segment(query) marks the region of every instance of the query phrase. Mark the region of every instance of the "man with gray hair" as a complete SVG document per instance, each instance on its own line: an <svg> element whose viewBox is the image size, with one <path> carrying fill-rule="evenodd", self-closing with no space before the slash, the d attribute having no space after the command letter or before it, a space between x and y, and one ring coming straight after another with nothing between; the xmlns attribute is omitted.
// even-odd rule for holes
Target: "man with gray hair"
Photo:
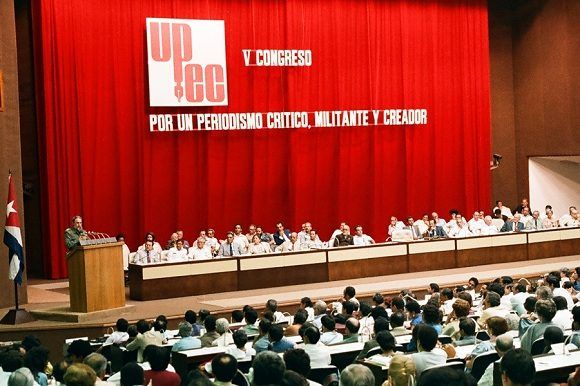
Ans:
<svg viewBox="0 0 580 386"><path fill-rule="evenodd" d="M514 348L513 343L513 339L510 334L506 333L501 335L496 338L495 345L495 349L501 359L509 350L511 350ZM494 363L489 364L484 373L478 382L477 386L493 386L493 375Z"/></svg>
<svg viewBox="0 0 580 386"><path fill-rule="evenodd" d="M110 385L112 384L102 380L106 375L107 359L102 355L98 353L92 353L83 359L83 363L89 366L95 371L97 378L95 386L103 385L101 386Z"/></svg>
<svg viewBox="0 0 580 386"><path fill-rule="evenodd" d="M319 300L314 304L313 308L314 312L314 320L311 322L320 330L322 329L322 325L321 320L322 316L326 315L327 308L327 304L323 301Z"/></svg>
<svg viewBox="0 0 580 386"><path fill-rule="evenodd" d="M182 338L174 344L171 351L174 352L182 351L199 348L201 347L201 342L199 338L191 336L193 329L192 325L188 322L184 321L179 324L178 329L178 335Z"/></svg>
<svg viewBox="0 0 580 386"><path fill-rule="evenodd" d="M375 378L371 370L367 367L363 365L359 364L351 364L344 369L341 373L340 380L340 386L375 386Z"/></svg>
<svg viewBox="0 0 580 386"><path fill-rule="evenodd" d="M252 386L280 385L286 368L283 359L277 354L271 351L263 351L257 355L252 364L253 375Z"/></svg>
<svg viewBox="0 0 580 386"><path fill-rule="evenodd" d="M9 386L34 386L36 383L34 377L32 373L29 368L24 367L20 367L22 368L17 369L11 373L8 379L7 384Z"/></svg>
<svg viewBox="0 0 580 386"><path fill-rule="evenodd" d="M220 346L225 347L234 344L232 332L229 329L229 322L224 318L220 318L216 320L216 331L220 336L212 342L212 346Z"/></svg>

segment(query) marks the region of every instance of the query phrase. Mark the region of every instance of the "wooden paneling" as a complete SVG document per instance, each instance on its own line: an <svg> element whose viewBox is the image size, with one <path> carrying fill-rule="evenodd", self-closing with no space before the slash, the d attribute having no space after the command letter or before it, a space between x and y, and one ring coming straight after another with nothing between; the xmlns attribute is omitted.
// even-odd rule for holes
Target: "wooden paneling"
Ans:
<svg viewBox="0 0 580 386"><path fill-rule="evenodd" d="M90 312L123 307L125 303L124 276L123 271L122 243L107 244L78 247L68 258L70 295L71 301L71 311L76 312Z"/></svg>
<svg viewBox="0 0 580 386"><path fill-rule="evenodd" d="M488 248L457 250L457 267L462 267L510 262L527 260L527 247L525 243L521 245L503 246Z"/></svg>
<svg viewBox="0 0 580 386"><path fill-rule="evenodd" d="M456 266L456 254L455 249L451 251L434 252L411 254L409 256L409 272L417 272L431 270L455 268Z"/></svg>
<svg viewBox="0 0 580 386"><path fill-rule="evenodd" d="M407 255L401 256L393 256L359 260L353 260L334 262L328 264L329 281L342 280L367 277L380 276L408 272L408 264Z"/></svg>
<svg viewBox="0 0 580 386"><path fill-rule="evenodd" d="M274 287L289 285L303 284L319 282L326 282L328 279L327 263L318 263L301 266L290 266L278 268L271 268L239 271L238 277L239 279L238 284L240 290Z"/></svg>

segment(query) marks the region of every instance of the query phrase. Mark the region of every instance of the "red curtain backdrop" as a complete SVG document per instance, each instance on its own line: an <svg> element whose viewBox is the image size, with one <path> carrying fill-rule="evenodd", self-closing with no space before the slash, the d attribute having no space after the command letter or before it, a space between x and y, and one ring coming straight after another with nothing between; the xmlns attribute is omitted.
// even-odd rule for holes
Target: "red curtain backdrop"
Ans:
<svg viewBox="0 0 580 386"><path fill-rule="evenodd" d="M294 230L309 219L325 240L341 221L364 226L366 233L383 242L390 215L420 217L424 212L436 210L445 218L450 207L466 212L489 208L490 109L487 5L485 0L398 1L292 0L283 1L177 0L45 0L35 3L35 40L42 154L45 271L52 278L67 277L63 233L73 214L83 214L85 228L115 234L123 231L132 250L141 243L145 232L152 229L163 245L176 228L184 228L186 238L192 241L201 228L214 227L220 238L237 223L257 223L271 233L278 219ZM148 106L145 17L225 20L229 107L172 109L175 113L414 108L428 108L428 126L390 126L175 133L149 133L147 114L169 111ZM300 68L245 67L241 49L312 49L313 66Z"/></svg>

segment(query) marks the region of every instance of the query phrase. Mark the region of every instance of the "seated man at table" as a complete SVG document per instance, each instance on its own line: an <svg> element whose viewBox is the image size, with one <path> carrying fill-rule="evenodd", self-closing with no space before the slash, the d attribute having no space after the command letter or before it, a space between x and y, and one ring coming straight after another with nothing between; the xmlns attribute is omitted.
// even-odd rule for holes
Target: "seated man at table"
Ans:
<svg viewBox="0 0 580 386"><path fill-rule="evenodd" d="M495 347L498 354L501 359L506 353L514 348L513 343L513 339L511 335L507 334L504 334L497 337ZM488 366L482 376L478 382L478 386L493 386L493 374L494 364L492 363L488 365Z"/></svg>
<svg viewBox="0 0 580 386"><path fill-rule="evenodd" d="M398 336L407 335L411 333L411 331L406 329L404 326L405 319L405 315L401 312L394 312L393 314L392 312L390 319L390 323L392 330L390 331L392 335L396 337Z"/></svg>
<svg viewBox="0 0 580 386"><path fill-rule="evenodd" d="M136 338L131 342L127 346L127 351L131 351L138 350L137 359L139 363L143 362L143 352L147 346L152 345L161 346L164 342L164 338L163 334L159 331L152 330L148 321L142 319L137 322L137 326L138 334Z"/></svg>
<svg viewBox="0 0 580 386"><path fill-rule="evenodd" d="M218 257L225 257L238 256L242 255L242 251L240 247L240 243L236 243L234 240L234 232L228 232L226 240L220 245L218 252Z"/></svg>
<svg viewBox="0 0 580 386"><path fill-rule="evenodd" d="M476 322L471 318L466 317L462 317L459 321L458 327L459 335L458 339L454 340L453 344L456 346L463 346L474 345L480 342L476 337Z"/></svg>
<svg viewBox="0 0 580 386"><path fill-rule="evenodd" d="M268 332L270 344L269 350L273 351L277 353L282 353L288 350L295 348L295 344L291 341L284 337L284 331L282 326L276 324L272 324Z"/></svg>
<svg viewBox="0 0 580 386"><path fill-rule="evenodd" d="M213 343L220 335L216 330L216 318L212 315L208 315L204 320L204 326L207 332L200 338L202 347L210 347Z"/></svg>
<svg viewBox="0 0 580 386"><path fill-rule="evenodd" d="M212 258L211 249L205 245L206 242L204 238L200 237L196 240L196 245L190 248L188 252L188 258L195 261L200 260L207 260Z"/></svg>
<svg viewBox="0 0 580 386"><path fill-rule="evenodd" d="M353 237L350 233L350 228L349 226L345 224L342 228L341 233L337 235L334 239L333 246L336 247L340 247L345 246L354 245L354 241Z"/></svg>
<svg viewBox="0 0 580 386"><path fill-rule="evenodd" d="M374 338L364 343L363 348L354 361L361 360L365 358L367 353L372 349L379 346L378 342ZM380 317L376 319L373 328L375 338L380 331L389 331L389 322L385 317Z"/></svg>
<svg viewBox="0 0 580 386"><path fill-rule="evenodd" d="M227 347L225 352L233 356L239 360L250 360L256 355L256 351L253 347L246 348L246 344L248 343L248 337L245 331L241 329L239 329L233 332L233 338L234 344Z"/></svg>
<svg viewBox="0 0 580 386"><path fill-rule="evenodd" d="M280 246L276 247L276 251L285 252L301 251L301 244L299 240L298 239L298 235L295 231L290 234L290 239L283 242Z"/></svg>
<svg viewBox="0 0 580 386"><path fill-rule="evenodd" d="M145 241L145 249L139 249L134 255L132 263L141 264L157 263L161 261L161 255L158 251L154 250L153 243L152 241Z"/></svg>
<svg viewBox="0 0 580 386"><path fill-rule="evenodd" d="M535 364L533 358L529 353L522 349L514 349L507 352L500 361L500 368L502 381L503 385L509 386L514 385L531 385L534 380L536 372Z"/></svg>
<svg viewBox="0 0 580 386"><path fill-rule="evenodd" d="M359 334L360 326L360 322L356 318L352 317L346 320L345 327L345 332L344 337L341 343L353 343L358 342L360 336Z"/></svg>
<svg viewBox="0 0 580 386"><path fill-rule="evenodd" d="M382 331L377 335L376 339L381 349L381 353L378 353L366 359L367 361L379 364L379 365L388 367L390 363L391 359L395 354L396 345L394 336L388 331Z"/></svg>
<svg viewBox="0 0 580 386"><path fill-rule="evenodd" d="M119 318L116 323L116 329L107 339L103 345L118 344L122 344L126 342L130 338L127 332L129 325L128 321L123 318Z"/></svg>
<svg viewBox="0 0 580 386"><path fill-rule="evenodd" d="M451 229L449 233L449 236L453 238L461 238L473 236L473 233L470 231L468 226L465 222L463 218L462 219L460 214L456 218L456 226Z"/></svg>
<svg viewBox="0 0 580 386"><path fill-rule="evenodd" d="M363 233L363 229L361 225L357 225L355 228L355 234L353 237L353 241L355 246L367 246L375 243L375 241L369 236Z"/></svg>
<svg viewBox="0 0 580 386"><path fill-rule="evenodd" d="M336 344L342 342L343 338L342 334L336 331L336 324L333 318L325 314L321 319L322 329L322 334L320 340L321 343L327 345Z"/></svg>
<svg viewBox="0 0 580 386"><path fill-rule="evenodd" d="M225 318L220 318L216 320L216 331L219 335L219 337L215 339L212 343L213 346L225 347L229 345L234 343L232 333L229 329L229 321Z"/></svg>
<svg viewBox="0 0 580 386"><path fill-rule="evenodd" d="M438 333L432 326L421 324L414 328L418 329L417 334L417 342L418 352L410 355L415 364L417 376L418 376L425 370L431 367L445 364L447 360L447 356L446 352L439 348L436 348L438 337Z"/></svg>
<svg viewBox="0 0 580 386"><path fill-rule="evenodd" d="M524 230L525 226L521 221L520 223L521 215L517 213L512 217L512 218L507 220L504 224L500 230L500 232L509 232L520 231Z"/></svg>
<svg viewBox="0 0 580 386"><path fill-rule="evenodd" d="M184 248L182 240L177 240L174 247L170 248L167 254L167 258L169 262L187 261L188 257L188 253L186 249Z"/></svg>
<svg viewBox="0 0 580 386"><path fill-rule="evenodd" d="M429 226L425 233L423 235L424 237L429 238L444 238L448 237L446 232L445 231L442 226L437 226L435 222L436 221L432 219L430 220L429 221Z"/></svg>
<svg viewBox="0 0 580 386"><path fill-rule="evenodd" d="M489 215L484 217L484 224L481 228L481 230L480 235L485 236L493 235L498 233L499 231L497 227L493 224L493 219Z"/></svg>
<svg viewBox="0 0 580 386"><path fill-rule="evenodd" d="M181 322L178 327L178 335L182 338L172 346L172 352L183 351L199 348L201 347L201 342L199 338L192 336L193 327L190 323L186 322Z"/></svg>
<svg viewBox="0 0 580 386"><path fill-rule="evenodd" d="M304 343L304 351L309 355L310 359L311 368L315 368L324 367L330 365L331 361L330 353L327 348L323 345L319 343L320 337L320 333L318 329L314 326L308 326L304 331L303 339Z"/></svg>
<svg viewBox="0 0 580 386"><path fill-rule="evenodd" d="M303 242L301 246L302 250L324 249L324 245L320 239L316 231L317 230L311 229Z"/></svg>
<svg viewBox="0 0 580 386"><path fill-rule="evenodd" d="M284 334L286 336L295 336L299 335L299 331L300 327L305 324L308 318L308 312L303 309L298 309L294 315L293 319L293 323L285 329Z"/></svg>
<svg viewBox="0 0 580 386"><path fill-rule="evenodd" d="M145 384L146 385L150 383L157 386L179 386L181 382L180 376L176 373L168 370L171 357L170 352L164 347L157 347L148 348L147 354L148 356L147 360L151 366L151 369L144 372Z"/></svg>

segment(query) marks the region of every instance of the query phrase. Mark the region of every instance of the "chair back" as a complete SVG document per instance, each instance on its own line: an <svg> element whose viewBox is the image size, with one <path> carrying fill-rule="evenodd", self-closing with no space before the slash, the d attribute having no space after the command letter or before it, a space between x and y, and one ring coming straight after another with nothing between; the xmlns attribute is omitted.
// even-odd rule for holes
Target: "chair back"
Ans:
<svg viewBox="0 0 580 386"><path fill-rule="evenodd" d="M441 344L451 344L452 342L452 340L451 336L447 335L440 335L439 334L438 339Z"/></svg>
<svg viewBox="0 0 580 386"><path fill-rule="evenodd" d="M543 354L544 351L546 346L543 338L540 338L535 340L532 344L531 349L531 355L534 356L538 355Z"/></svg>
<svg viewBox="0 0 580 386"><path fill-rule="evenodd" d="M479 355L473 360L473 364L471 374L478 382L482 376L488 366L499 359L499 354L495 351L491 351Z"/></svg>
<svg viewBox="0 0 580 386"><path fill-rule="evenodd" d="M366 353L365 358L369 358L375 355L382 353L382 349L379 347L375 347L371 349Z"/></svg>
<svg viewBox="0 0 580 386"><path fill-rule="evenodd" d="M320 384L325 384L325 379L335 373L338 378L339 371L337 367L333 365L317 368L312 368L309 373L307 378L312 381L316 382Z"/></svg>
<svg viewBox="0 0 580 386"><path fill-rule="evenodd" d="M489 341L490 339L490 337L487 331L483 330L476 332L476 339L480 340L481 341Z"/></svg>

